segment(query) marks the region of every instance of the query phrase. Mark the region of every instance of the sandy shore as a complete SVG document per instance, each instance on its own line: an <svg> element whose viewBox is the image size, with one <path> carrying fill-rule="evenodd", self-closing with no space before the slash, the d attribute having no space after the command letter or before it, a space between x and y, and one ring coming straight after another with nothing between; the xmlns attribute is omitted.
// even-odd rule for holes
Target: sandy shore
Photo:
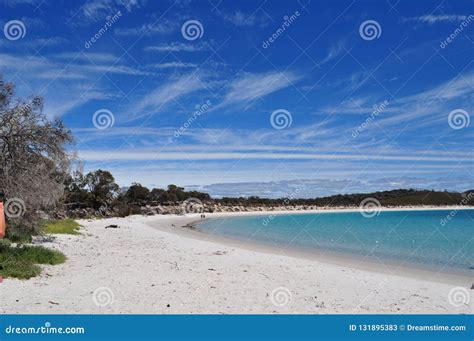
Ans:
<svg viewBox="0 0 474 341"><path fill-rule="evenodd" d="M357 266L350 262L309 259L292 254L283 255L263 248L227 242L180 227L198 219L198 216L137 216L82 222L81 236L58 235L55 241L43 245L63 251L69 257L65 264L45 267L41 276L25 281L6 279L0 285L1 313L231 313L466 313L474 313L474 299L469 284L442 276L412 276L408 273L387 269L383 271ZM119 224L119 229L104 229L108 224ZM233 215L229 213L219 213L208 216ZM260 214L277 214L277 211Z"/></svg>

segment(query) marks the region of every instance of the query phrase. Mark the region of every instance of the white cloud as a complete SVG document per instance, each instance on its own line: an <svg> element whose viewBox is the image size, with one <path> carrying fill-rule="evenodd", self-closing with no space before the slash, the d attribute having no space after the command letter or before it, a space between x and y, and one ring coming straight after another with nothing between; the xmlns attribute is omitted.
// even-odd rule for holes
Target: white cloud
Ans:
<svg viewBox="0 0 474 341"><path fill-rule="evenodd" d="M45 96L45 112L50 117L59 117L93 100L105 100L117 97L117 88L104 87L101 77L105 73L120 75L126 74L135 76L149 74L125 65L111 63L113 55L92 53L87 55L71 52L65 52L61 54L39 56L33 55L26 55L20 56L4 53L0 55L0 66L8 78L11 73L15 75L13 81L18 84L18 96L25 97L33 94Z"/></svg>
<svg viewBox="0 0 474 341"><path fill-rule="evenodd" d="M443 119L447 119L448 113L453 110L450 101L457 100L456 107L470 107L469 101L472 101L472 94L474 90L474 71L461 76L458 76L433 88L411 96L401 97L388 106L397 113L376 121L379 126L383 126L396 125L402 122L409 122L413 123L406 129L415 129L420 126L416 122L417 120L426 125L434 124ZM419 120L425 119L424 123Z"/></svg>
<svg viewBox="0 0 474 341"><path fill-rule="evenodd" d="M111 93L104 93L97 89L88 89L82 92L77 89L77 95L61 95L59 96L54 93L57 91L50 91L50 93L47 97L45 104L45 111L48 117L52 118L56 117L60 117L67 113L71 113L75 109L82 105L87 103L92 100L99 100L110 99L114 95Z"/></svg>
<svg viewBox="0 0 474 341"><path fill-rule="evenodd" d="M91 62L97 64L103 63L105 62L114 63L117 61L118 57L112 54L108 53L81 52L61 52L63 53L58 53L53 56L53 58L62 60L71 61L79 61Z"/></svg>
<svg viewBox="0 0 474 341"><path fill-rule="evenodd" d="M248 14L238 10L233 13L229 14L221 12L218 12L224 20L238 27L250 27L259 25L259 26L263 27L267 25L269 20L266 16L260 15L255 14L257 13Z"/></svg>
<svg viewBox="0 0 474 341"><path fill-rule="evenodd" d="M27 77L31 77L52 80L57 78L74 80L81 79L86 79L92 77L97 77L101 74L117 74L137 76L149 75L149 73L135 68L110 62L110 55L96 54L85 55L78 53L64 53L64 54L39 57L32 55L26 55L21 57L10 54L0 54L0 65L7 69L12 71L19 70L24 70ZM87 63L79 63L79 61L84 61ZM105 64L101 61L109 61Z"/></svg>
<svg viewBox="0 0 474 341"><path fill-rule="evenodd" d="M217 183L201 186L186 186L186 190L197 190L206 192L211 194L211 196L218 197L228 196L232 197L247 196L255 196L275 198L295 197L302 198L311 198L341 194L358 193L366 193L376 191L396 189L404 188L431 189L443 190L448 188L452 190L464 191L468 189L466 182L460 179L447 178L427 179L423 177L395 177L391 178L353 179L345 178L335 179L327 178L292 180L244 182L234 183Z"/></svg>
<svg viewBox="0 0 474 341"><path fill-rule="evenodd" d="M105 20L108 15L112 15L121 10L126 10L130 12L135 8L140 6L139 0L88 0L81 6L79 18L85 21L85 23L91 22L95 22L101 20Z"/></svg>
<svg viewBox="0 0 474 341"><path fill-rule="evenodd" d="M236 80L229 85L229 90L225 96L224 101L221 105L225 105L238 102L250 102L287 87L300 78L297 75L291 72L270 72L272 73L260 74L248 74Z"/></svg>
<svg viewBox="0 0 474 341"><path fill-rule="evenodd" d="M399 152L396 153L379 151L371 154L343 152L332 152L322 153L306 147L289 149L292 152L288 152L288 148L276 146L271 147L261 146L248 147L241 149L234 147L214 145L211 152L206 150L210 150L209 145L195 145L186 147L177 147L173 146L154 149L146 148L140 148L117 150L85 150L79 151L80 157L90 161L99 161L103 160L112 161L131 161L168 160L191 160L195 161L206 160L337 160L348 161L352 160L358 162L362 160L396 162L403 161L421 163L446 163L450 164L455 163L473 164L474 160L469 158L470 152L458 153L455 155L441 152L434 154L421 155L417 151Z"/></svg>
<svg viewBox="0 0 474 341"><path fill-rule="evenodd" d="M432 14L428 15L424 15L417 17L413 17L406 19L409 20L417 21L419 22L429 24L457 22L459 22L466 19L466 15L435 15Z"/></svg>
<svg viewBox="0 0 474 341"><path fill-rule="evenodd" d="M176 62L166 62L168 63L153 64L152 67L159 69L178 68L192 68L197 67L197 64L190 63Z"/></svg>
<svg viewBox="0 0 474 341"><path fill-rule="evenodd" d="M91 21L97 21L95 20L105 19L106 15L110 12L113 5L113 0L90 0L82 5L81 9L81 13L83 17Z"/></svg>
<svg viewBox="0 0 474 341"><path fill-rule="evenodd" d="M133 114L132 119L136 119L145 116L144 110L148 110L156 112L160 110L164 105L181 97L201 89L204 88L204 84L199 77L193 74L180 77L179 79L170 81L160 86L143 97L137 104L133 106L133 111L139 114Z"/></svg>
<svg viewBox="0 0 474 341"><path fill-rule="evenodd" d="M383 127L394 126L406 122L410 122L409 126L405 127L405 131L436 124L443 120L447 120L448 113L452 110L454 101L455 107L468 108L473 99L474 85L474 72L470 71L459 75L454 78L437 85L431 88L413 95L401 96L392 99L388 94L383 96L361 97L352 97L336 105L323 107L317 112L327 114L345 115L349 114L364 115L361 117L367 117L375 110L374 106L380 106L386 99L388 103L376 119L375 123L377 127ZM344 91L350 92L351 88Z"/></svg>
<svg viewBox="0 0 474 341"><path fill-rule="evenodd" d="M130 36L150 36L158 34L167 34L173 32L178 28L178 24L174 21L170 21L166 19L161 19L154 22L155 23L146 24L136 27L121 28L117 28L113 31L116 35L125 37Z"/></svg>
<svg viewBox="0 0 474 341"><path fill-rule="evenodd" d="M3 0L2 3L8 6L13 7L20 5L39 5L43 3L45 1L43 0Z"/></svg>
<svg viewBox="0 0 474 341"><path fill-rule="evenodd" d="M341 53L344 49L344 42L342 41L339 42L331 46L325 58L321 61L320 60L320 64L324 64L332 60L341 54Z"/></svg>
<svg viewBox="0 0 474 341"><path fill-rule="evenodd" d="M174 43L166 44L162 44L154 46L149 46L144 49L146 51L169 52L189 52L200 51L206 49L207 46L204 44L191 44L172 42Z"/></svg>

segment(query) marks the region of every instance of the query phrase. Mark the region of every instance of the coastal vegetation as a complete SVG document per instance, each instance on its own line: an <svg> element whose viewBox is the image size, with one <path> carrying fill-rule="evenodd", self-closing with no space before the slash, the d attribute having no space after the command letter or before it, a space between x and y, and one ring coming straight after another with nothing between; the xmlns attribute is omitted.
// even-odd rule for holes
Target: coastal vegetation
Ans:
<svg viewBox="0 0 474 341"><path fill-rule="evenodd" d="M365 198L373 198L379 201L382 206L392 207L403 206L418 206L422 205L431 206L443 206L460 205L467 196L469 199L467 204L471 205L474 204L473 198L467 195L473 191L458 192L409 189L395 189L397 190L382 191L366 193L347 194L305 199L298 198L292 199L287 198L271 199L255 197L243 198L233 198L225 197L215 201L225 205L238 205L249 206L253 205L264 206L287 206L302 205L322 207L357 207Z"/></svg>
<svg viewBox="0 0 474 341"><path fill-rule="evenodd" d="M73 155L68 148L73 140L72 134L63 124L60 120L48 120L43 110L43 98L35 96L27 99L20 99L15 96L15 88L12 83L4 82L0 75L0 201L6 199L5 210L8 228L6 238L0 241L0 275L4 277L30 278L40 273L41 269L37 264L58 264L64 262L66 258L62 253L39 246L28 245L32 240L31 236L40 232L41 220L39 214L39 210L53 209L64 194L64 176L68 171Z"/></svg>

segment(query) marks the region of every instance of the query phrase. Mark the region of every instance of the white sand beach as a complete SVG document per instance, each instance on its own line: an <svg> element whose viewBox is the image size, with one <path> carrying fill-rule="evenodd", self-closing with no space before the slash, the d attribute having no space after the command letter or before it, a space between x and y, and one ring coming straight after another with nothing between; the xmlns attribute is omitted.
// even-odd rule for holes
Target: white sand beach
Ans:
<svg viewBox="0 0 474 341"><path fill-rule="evenodd" d="M337 313L474 313L474 301L470 283L441 275L432 274L415 276L388 268L384 271L356 266L355 262L331 261L324 259L307 259L294 254L281 254L262 247L222 241L215 237L181 227L199 218L195 215L183 216L157 215L82 221L81 235L57 235L55 240L43 245L63 251L69 259L64 264L46 267L40 276L27 280L4 279L0 286L1 313L133 313L168 314L209 313L213 314L248 313L305 313L314 314ZM229 215L225 213L207 214L207 217ZM110 224L118 224L120 228L104 228ZM463 296L460 302L452 297Z"/></svg>

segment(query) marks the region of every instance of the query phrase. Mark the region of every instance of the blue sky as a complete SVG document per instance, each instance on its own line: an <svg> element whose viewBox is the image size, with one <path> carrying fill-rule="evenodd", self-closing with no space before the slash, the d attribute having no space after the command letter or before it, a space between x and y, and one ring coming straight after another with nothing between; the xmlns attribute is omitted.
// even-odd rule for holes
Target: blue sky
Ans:
<svg viewBox="0 0 474 341"><path fill-rule="evenodd" d="M139 182L148 186L164 186L171 183L210 191L213 195L240 195L283 196L296 189L301 197L406 187L461 190L474 188L473 132L474 94L474 3L470 1L206 1L96 0L84 1L2 0L1 4L0 71L6 79L16 83L19 96L39 94L45 97L45 110L49 117L61 117L77 137L76 149L86 171L97 168L110 169L121 185Z"/></svg>

